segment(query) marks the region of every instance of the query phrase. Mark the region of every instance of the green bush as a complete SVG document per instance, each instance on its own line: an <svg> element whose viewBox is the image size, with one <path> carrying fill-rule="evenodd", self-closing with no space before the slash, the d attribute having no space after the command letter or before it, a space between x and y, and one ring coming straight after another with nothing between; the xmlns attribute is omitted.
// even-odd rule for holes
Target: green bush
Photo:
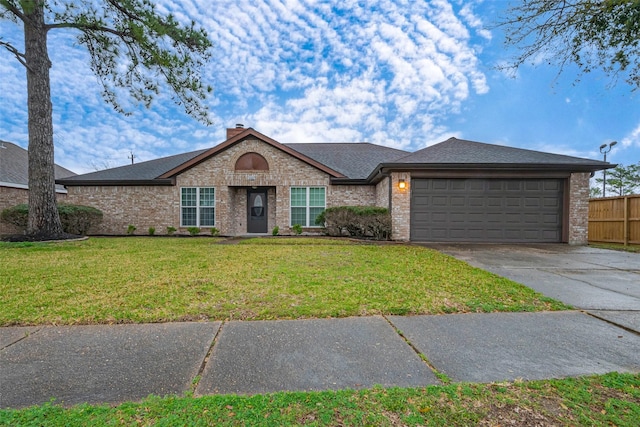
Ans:
<svg viewBox="0 0 640 427"><path fill-rule="evenodd" d="M127 228L126 234L127 233L129 235L133 235L137 228L135 225L131 224L129 224Z"/></svg>
<svg viewBox="0 0 640 427"><path fill-rule="evenodd" d="M4 209L0 214L0 219L3 221L18 227L26 229L28 225L28 204L20 204Z"/></svg>
<svg viewBox="0 0 640 427"><path fill-rule="evenodd" d="M58 204L58 210L63 230L65 233L85 235L92 227L99 225L102 222L103 214L100 210L87 206L64 204ZM28 204L20 204L15 206L4 209L0 214L0 218L4 221L21 228L27 228L28 224Z"/></svg>
<svg viewBox="0 0 640 427"><path fill-rule="evenodd" d="M188 227L187 230L190 234L192 236L194 236L200 233L200 231L201 231L199 227Z"/></svg>
<svg viewBox="0 0 640 427"><path fill-rule="evenodd" d="M220 230L215 227L212 227L210 230L212 236L217 237L215 236L219 236L220 232Z"/></svg>
<svg viewBox="0 0 640 427"><path fill-rule="evenodd" d="M341 236L346 235L358 238L372 238L378 240L386 240L390 238L391 234L391 217L388 209L379 207L359 206L342 206L325 209L317 218L315 224L324 225L327 234L333 236Z"/></svg>
<svg viewBox="0 0 640 427"><path fill-rule="evenodd" d="M272 234L273 236L277 236L279 233L279 226L275 225L277 226L274 226L272 230Z"/></svg>
<svg viewBox="0 0 640 427"><path fill-rule="evenodd" d="M103 213L98 209L92 207L77 205L59 204L58 209L63 229L65 232L73 234L86 235L91 228L96 226L102 222L103 218Z"/></svg>
<svg viewBox="0 0 640 427"><path fill-rule="evenodd" d="M300 235L302 232L302 226L300 224L296 224L291 227L293 231L296 235Z"/></svg>
<svg viewBox="0 0 640 427"><path fill-rule="evenodd" d="M155 235L155 231L156 231L155 227L149 227L148 232L149 235L151 236Z"/></svg>
<svg viewBox="0 0 640 427"><path fill-rule="evenodd" d="M166 231L168 235L172 235L178 230L175 227L171 226L167 226Z"/></svg>

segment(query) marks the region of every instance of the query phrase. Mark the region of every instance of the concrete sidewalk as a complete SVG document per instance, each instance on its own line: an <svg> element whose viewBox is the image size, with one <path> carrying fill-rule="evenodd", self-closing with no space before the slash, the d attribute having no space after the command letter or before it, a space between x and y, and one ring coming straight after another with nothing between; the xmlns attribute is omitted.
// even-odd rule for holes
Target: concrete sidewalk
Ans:
<svg viewBox="0 0 640 427"><path fill-rule="evenodd" d="M192 389L196 396L217 393L251 394L285 390L361 389L376 385L409 387L439 384L432 368L447 375L454 381L488 382L521 379L539 379L611 372L640 372L640 335L581 312L471 314L403 317L399 316L279 321L184 323L50 327L0 327L0 408L17 408L51 401L64 405L83 403L115 403L140 400L149 395L182 394ZM428 363L422 360L418 352L427 357Z"/></svg>

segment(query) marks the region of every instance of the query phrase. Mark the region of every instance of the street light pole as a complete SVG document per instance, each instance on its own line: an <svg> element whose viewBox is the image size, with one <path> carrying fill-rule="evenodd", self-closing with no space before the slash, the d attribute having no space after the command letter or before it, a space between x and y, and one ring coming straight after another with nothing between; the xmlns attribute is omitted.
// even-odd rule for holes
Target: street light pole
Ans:
<svg viewBox="0 0 640 427"><path fill-rule="evenodd" d="M607 153L611 152L612 147L616 145L618 141L614 141L608 144L603 144L599 147L600 151L600 152L604 154L604 162L608 161L607 160ZM604 169L603 172L603 198L606 197L606 169Z"/></svg>

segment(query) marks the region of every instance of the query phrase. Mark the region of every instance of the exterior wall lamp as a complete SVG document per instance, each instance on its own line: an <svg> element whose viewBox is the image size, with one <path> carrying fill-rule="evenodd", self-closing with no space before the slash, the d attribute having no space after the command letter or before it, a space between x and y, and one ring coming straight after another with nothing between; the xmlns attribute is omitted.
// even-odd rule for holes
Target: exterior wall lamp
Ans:
<svg viewBox="0 0 640 427"><path fill-rule="evenodd" d="M401 190L407 189L406 188L407 185L405 180L404 179L400 179L398 183L398 188Z"/></svg>

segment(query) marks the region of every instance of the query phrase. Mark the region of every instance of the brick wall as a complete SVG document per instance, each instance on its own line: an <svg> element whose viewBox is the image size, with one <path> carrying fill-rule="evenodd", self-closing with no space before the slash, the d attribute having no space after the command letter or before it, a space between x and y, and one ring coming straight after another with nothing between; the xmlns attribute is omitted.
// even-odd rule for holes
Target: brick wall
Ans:
<svg viewBox="0 0 640 427"><path fill-rule="evenodd" d="M135 234L147 235L149 227L154 227L157 234L164 234L168 226L179 227L179 197L177 188L172 186L94 186L78 187L68 186L68 203L91 206L101 210L103 214L103 222L95 229L90 230L90 234L122 235L126 233L128 225L134 225L137 229Z"/></svg>
<svg viewBox="0 0 640 427"><path fill-rule="evenodd" d="M328 190L329 194L327 198L327 207L344 206L376 206L376 188L372 185L336 185L330 187Z"/></svg>
<svg viewBox="0 0 640 427"><path fill-rule="evenodd" d="M391 198L392 198L391 214L392 218L392 240L408 241L410 238L410 198L411 176L409 172L395 172L391 174L392 192ZM402 190L398 188L398 181L403 178L406 184L406 188Z"/></svg>
<svg viewBox="0 0 640 427"><path fill-rule="evenodd" d="M569 182L569 224L568 243L571 245L586 245L588 242L588 212L589 190L589 183L590 173L572 173Z"/></svg>

